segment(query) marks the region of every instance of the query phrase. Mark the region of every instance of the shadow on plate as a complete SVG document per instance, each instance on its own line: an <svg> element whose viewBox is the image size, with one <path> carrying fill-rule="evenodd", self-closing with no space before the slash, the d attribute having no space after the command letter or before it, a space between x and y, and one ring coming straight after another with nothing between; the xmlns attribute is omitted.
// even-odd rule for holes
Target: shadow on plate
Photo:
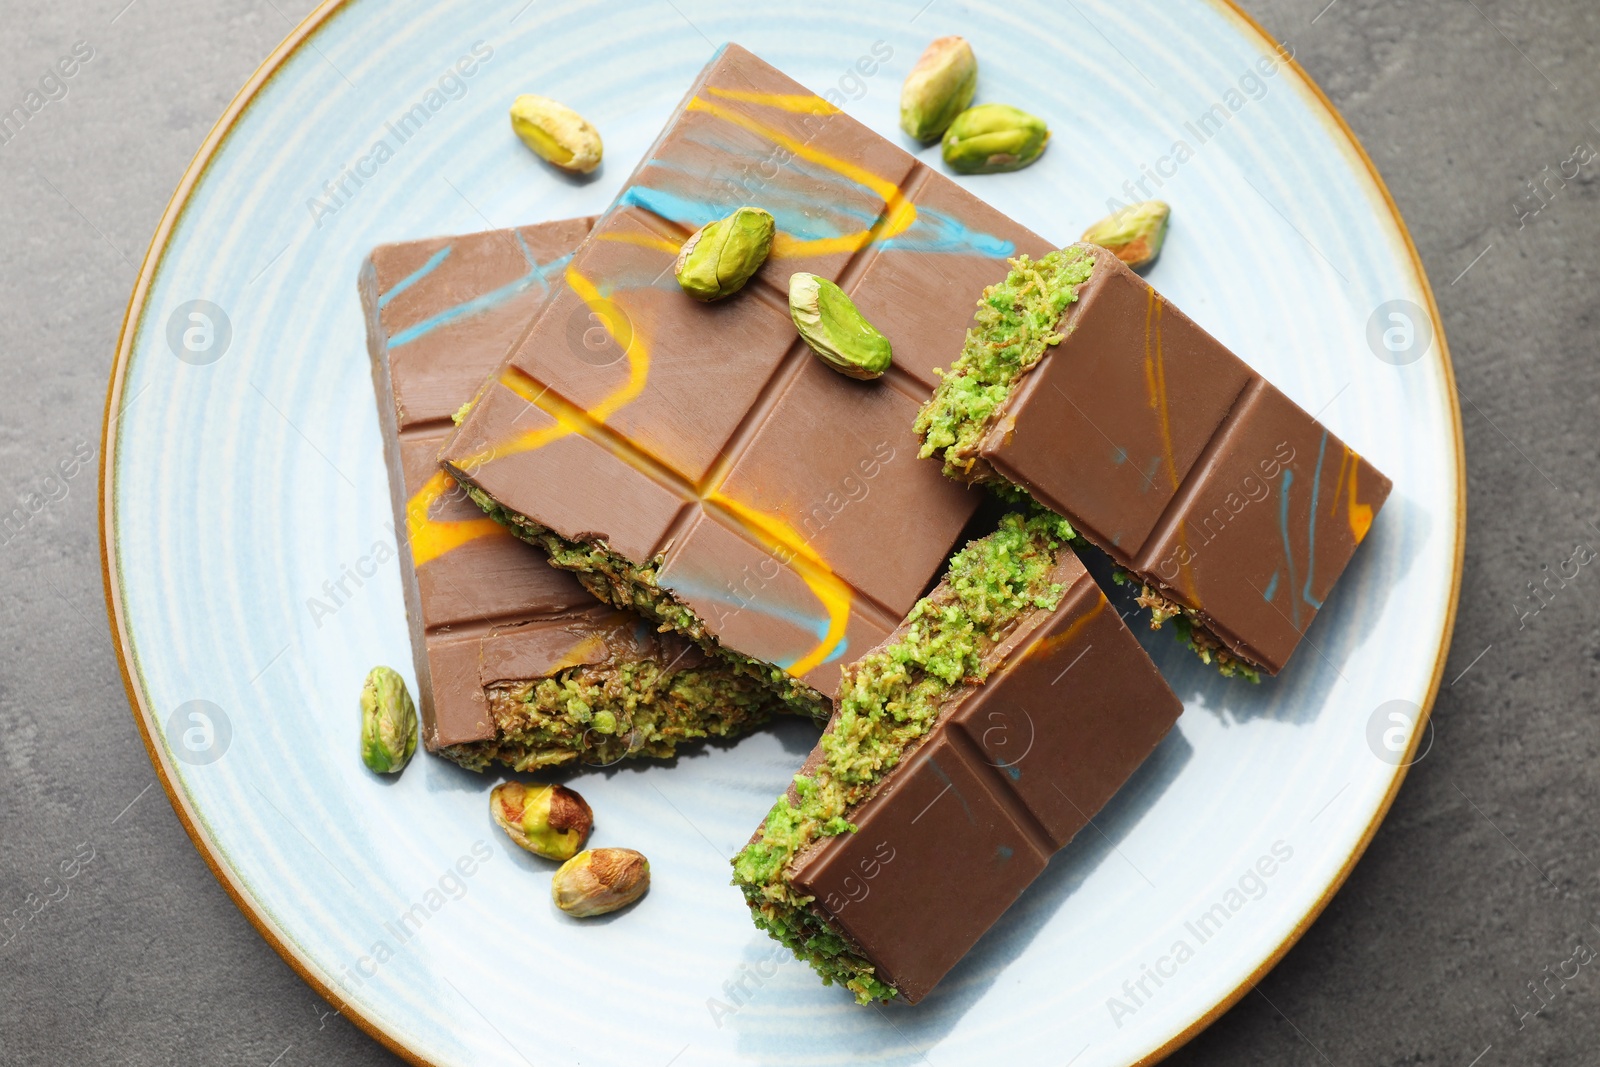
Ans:
<svg viewBox="0 0 1600 1067"><path fill-rule="evenodd" d="M1390 497L1369 534L1308 629L1285 670L1276 677L1264 677L1260 683L1222 677L1176 637L1171 629L1149 630L1144 612L1135 605L1136 588L1113 583L1110 559L1094 549L1080 553L1085 563L1187 710L1204 710L1231 724L1264 719L1296 725L1312 724L1327 704L1326 697L1369 630L1368 621L1380 615L1427 542L1430 521L1425 512L1396 492Z"/></svg>

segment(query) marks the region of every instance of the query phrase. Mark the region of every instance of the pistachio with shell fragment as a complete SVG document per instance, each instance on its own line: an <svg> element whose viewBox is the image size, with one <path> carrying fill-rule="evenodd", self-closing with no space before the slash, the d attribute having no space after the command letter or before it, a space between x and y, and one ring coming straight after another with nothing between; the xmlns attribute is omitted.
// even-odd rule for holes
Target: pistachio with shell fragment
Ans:
<svg viewBox="0 0 1600 1067"><path fill-rule="evenodd" d="M566 861L575 855L593 828L593 811L581 795L562 785L527 785L518 781L508 781L497 786L491 791L490 808L493 819L519 847L547 858Z"/></svg>
<svg viewBox="0 0 1600 1067"><path fill-rule="evenodd" d="M533 94L525 94L516 98L510 110L510 118L514 132L535 153L554 166L571 172L587 174L595 170L602 161L603 143L597 130L574 110L549 98Z"/></svg>
<svg viewBox="0 0 1600 1067"><path fill-rule="evenodd" d="M1124 207L1090 226L1083 234L1081 240L1103 247L1132 268L1139 269L1152 263L1160 253L1167 231L1171 207L1163 201L1149 200Z"/></svg>
<svg viewBox="0 0 1600 1067"><path fill-rule="evenodd" d="M968 174L992 173L1016 170L1029 165L1039 158L1048 144L1050 132L1043 120L1012 106L1000 104L985 104L970 108L958 115L945 132L942 143L942 159L956 172Z"/></svg>
<svg viewBox="0 0 1600 1067"><path fill-rule="evenodd" d="M642 897L649 887L649 862L640 852L623 848L603 848L583 851L564 863L552 879L552 899L559 909L576 917L589 917L615 911Z"/></svg>
<svg viewBox="0 0 1600 1067"><path fill-rule="evenodd" d="M924 142L938 139L957 116L970 105L975 92L978 71L976 58L969 43L961 36L947 36L934 40L914 65L902 87L900 121L902 129L912 137Z"/></svg>

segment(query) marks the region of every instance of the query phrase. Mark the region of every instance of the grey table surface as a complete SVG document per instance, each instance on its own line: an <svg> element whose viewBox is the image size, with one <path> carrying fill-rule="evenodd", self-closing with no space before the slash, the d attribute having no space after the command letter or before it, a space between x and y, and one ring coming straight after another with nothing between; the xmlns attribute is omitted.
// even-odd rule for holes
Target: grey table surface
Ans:
<svg viewBox="0 0 1600 1067"><path fill-rule="evenodd" d="M1245 6L1295 52L1347 117L1393 191L1434 284L1455 357L1468 458L1469 530L1459 617L1428 755L1412 769L1385 824L1329 908L1256 990L1168 1062L1179 1065L1589 1064L1600 1060L1600 935L1600 838L1590 819L1600 795L1597 713L1600 636L1588 569L1529 617L1528 587L1583 545L1600 545L1600 502L1595 476L1600 395L1598 162L1570 164L1600 143L1600 7L1591 0L1249 0ZM0 109L10 109L75 41L90 41L97 58L0 151L0 512L35 491L52 498L21 532L0 537L0 913L19 907L86 840L94 850L68 892L0 950L0 1063L374 1065L398 1060L325 1005L254 931L213 878L167 804L131 719L103 609L93 464L63 482L45 483L57 457L97 452L108 371L136 269L173 188L228 99L311 5L277 0L2 0L0 8Z"/></svg>

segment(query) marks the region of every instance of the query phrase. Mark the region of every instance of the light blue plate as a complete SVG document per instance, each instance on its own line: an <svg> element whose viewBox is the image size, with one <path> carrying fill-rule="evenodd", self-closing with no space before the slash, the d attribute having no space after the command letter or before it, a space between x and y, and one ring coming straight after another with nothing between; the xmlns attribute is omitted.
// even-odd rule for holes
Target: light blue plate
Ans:
<svg viewBox="0 0 1600 1067"><path fill-rule="evenodd" d="M136 288L110 391L104 485L107 592L132 701L174 805L237 903L294 967L369 1031L418 1063L475 1064L974 1063L1124 1065L1159 1057L1218 1014L1285 951L1341 883L1381 818L1416 747L1448 646L1463 544L1462 456L1449 364L1426 282L1392 203L1328 103L1231 7L1199 0L811 3L718 0L630 3L361 1L323 8L266 63L224 116L176 194ZM1188 709L1153 760L923 1005L860 1009L754 931L726 866L815 740L800 723L658 765L586 775L579 784L599 816L593 844L640 847L653 861L654 888L635 909L581 925L550 907L547 864L514 850L488 820L486 780L424 755L392 784L365 773L358 758L356 693L369 666L388 662L410 675L410 655L356 281L357 264L373 244L602 211L717 43L737 40L895 141L899 83L929 39L950 32L969 36L983 64L979 99L1019 103L1051 122L1055 142L1034 168L962 183L1036 230L1068 243L1133 181L1174 204L1174 225L1152 283L1394 478L1393 497L1287 673L1259 687L1220 681L1160 633L1147 643ZM607 164L592 182L568 182L539 163L511 136L505 111L522 91L565 100L604 131ZM450 72L478 48L470 78Z"/></svg>

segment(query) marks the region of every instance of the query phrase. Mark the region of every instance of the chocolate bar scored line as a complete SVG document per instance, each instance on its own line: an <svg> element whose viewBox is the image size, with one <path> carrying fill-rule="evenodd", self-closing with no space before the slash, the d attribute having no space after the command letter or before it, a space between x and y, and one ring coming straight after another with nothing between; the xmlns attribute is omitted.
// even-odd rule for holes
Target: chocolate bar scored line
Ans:
<svg viewBox="0 0 1600 1067"><path fill-rule="evenodd" d="M717 491L739 452L725 448L709 475L697 483L580 408L566 401L545 385L513 366L507 368L500 379L507 387L554 418L561 431L582 435L608 449L611 454L688 501L696 501L728 518L768 550L794 552L793 561L820 600L829 607L830 622L843 626L837 617L842 603L847 612L850 596L821 556L809 550L809 542L774 518L753 511ZM754 433L782 390L800 369L803 342L791 348L788 373L781 372L769 384L764 402L752 408L741 425L747 438ZM668 529L662 544L667 544L695 518L686 507ZM873 600L881 614L881 622L892 627L895 616L893 610Z"/></svg>
<svg viewBox="0 0 1600 1067"><path fill-rule="evenodd" d="M776 402L785 387L813 355L799 335L780 369L770 378L731 438L731 444L720 456L719 467L727 469ZM758 298L784 316L790 315L786 276L763 270L754 276L739 295L738 299ZM648 210L635 218L660 234L660 248L676 256L684 243L694 231ZM869 240L851 253L835 284L849 292L854 289L878 252L873 240ZM900 364L893 362L878 381L919 402L925 400L928 389ZM913 197L934 171L919 165L900 189L906 197ZM775 250L768 259L781 260L803 245L789 245L777 238L787 236L780 230L775 236L774 247L787 249L782 256ZM885 224L892 210L887 203L875 222L866 232L875 233ZM628 235L601 234L595 239L639 244ZM670 266L664 267L657 281L675 285Z"/></svg>
<svg viewBox="0 0 1600 1067"><path fill-rule="evenodd" d="M503 384L556 420L556 424L568 432L580 434L608 449L613 455L687 501L696 501L744 528L753 538L771 551L794 550L792 562L824 603L830 606L830 616L842 597L849 598L849 593L838 588L841 584L822 558L809 549L808 541L796 542L781 522L755 511L719 493L720 478L709 477L696 484L646 450L562 398L513 365L500 376ZM885 621L891 620L893 611L875 602Z"/></svg>
<svg viewBox="0 0 1600 1067"><path fill-rule="evenodd" d="M401 575L411 632L425 747L475 770L494 762L525 769L575 761L610 763L630 756L671 757L679 744L699 737L736 735L783 711L761 679L708 658L700 646L678 634L664 634L636 613L601 604L571 575L487 517L436 464L439 446L450 437L451 415L483 385L550 293L550 286L595 220L571 219L520 228L379 246L362 265L360 287L389 480Z"/></svg>
<svg viewBox="0 0 1600 1067"><path fill-rule="evenodd" d="M1147 536L1141 556L1131 563L1134 568L1141 571L1152 570L1158 563L1163 547L1172 542L1187 546L1187 509L1207 486L1207 478L1211 465L1227 440L1227 431L1239 418L1246 406L1245 401L1269 386L1263 378L1255 377L1248 380L1230 403L1222 420L1180 482L1175 482L1172 496L1160 518ZM1198 603L1200 599L1187 565L1179 568L1180 587Z"/></svg>
<svg viewBox="0 0 1600 1067"><path fill-rule="evenodd" d="M975 741L962 729L947 731L948 740L964 761L972 768L984 768L980 778L984 783L991 798L1006 814L1046 863L1060 846L1035 813L1026 806L1018 795L1004 768L981 751ZM1021 658L1026 659L1035 653L1031 647Z"/></svg>
<svg viewBox="0 0 1600 1067"><path fill-rule="evenodd" d="M500 230L485 236L503 241L518 252L528 265L528 273L488 292L474 294L446 308L431 313L388 336L387 346L390 352L417 341L437 329L490 312L534 288L547 295L553 283L573 257L571 251L542 265L519 230ZM407 501L404 543L413 553L414 565L419 567L473 539L511 535L493 519L437 520L429 516L435 504L448 494L462 491L444 470L439 470ZM396 422L396 436L400 442L439 437L442 441L454 427L450 412L437 411ZM434 273L449 260L456 247L454 242L445 244L416 269L378 296L377 309L382 312L397 298Z"/></svg>
<svg viewBox="0 0 1600 1067"><path fill-rule="evenodd" d="M634 293L669 287L670 264L686 236L724 206L698 186L692 199L635 179L565 273L564 288L579 299L627 360L627 379L580 403L578 397L595 387L596 377L548 365L551 328L531 327L524 339L525 360L515 354L498 384L546 416L534 427L507 437L504 411L492 424L500 432L480 435L445 460L470 481L487 463L579 436L663 488L681 504L650 528L650 549L639 548L630 558L664 558L701 528L703 514L794 569L827 613L811 650L794 657L771 657L799 677L840 653L850 618L862 617L881 633L892 628L933 573L902 581L894 591L842 577L812 540L818 534L765 506L753 506L727 488L778 410L818 363L787 321L786 269L821 268L849 291L860 287L892 242L914 239L911 251L955 252L953 259L987 257L986 280L998 276L1004 256L1016 250L1014 241L977 232L996 221L1020 231L1035 249L1043 244L810 93L754 92L702 83L682 113L734 128L788 154L800 172L784 173L738 201L772 206L780 222L769 269L760 273L737 300L781 314L780 351L732 409L724 428L707 429L709 450L699 456L670 454L616 421L649 418L629 411L668 360L659 357L633 302ZM915 404L932 388L928 368L911 369L902 362L871 388L896 394ZM854 220L844 232L820 236L804 227L838 204ZM641 257L589 274L593 263L613 263L596 250L607 243L635 246ZM777 115L808 115L850 125L806 124L800 137L781 127ZM953 318L939 353L917 357L927 364L947 359L965 325ZM812 198L825 181L831 199L794 213L794 187ZM640 168L665 172L672 166L653 155ZM618 271L650 278L650 284L617 282ZM957 290L974 300L982 286L969 282ZM519 514L525 510L489 491L488 496ZM927 191L934 201L920 209L914 201ZM679 359L703 358L678 346ZM755 78L784 79L768 68ZM671 125L656 150L670 139Z"/></svg>

